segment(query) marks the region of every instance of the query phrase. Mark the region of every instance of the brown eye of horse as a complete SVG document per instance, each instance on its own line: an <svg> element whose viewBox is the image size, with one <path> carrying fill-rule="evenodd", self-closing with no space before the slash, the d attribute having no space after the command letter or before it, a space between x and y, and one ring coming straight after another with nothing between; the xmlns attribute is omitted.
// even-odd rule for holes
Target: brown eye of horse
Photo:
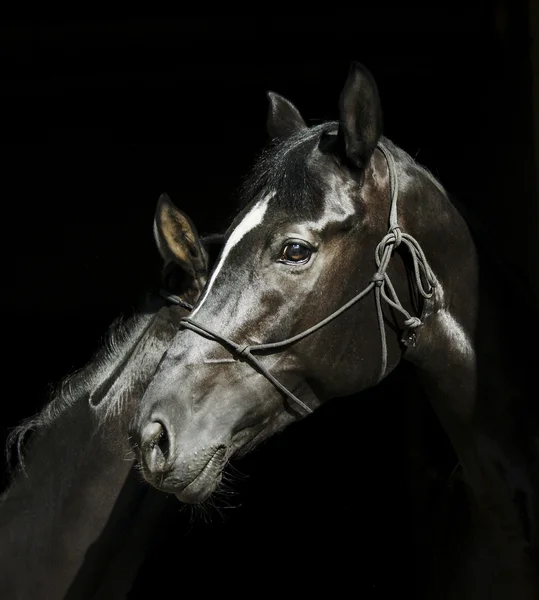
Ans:
<svg viewBox="0 0 539 600"><path fill-rule="evenodd" d="M282 261L290 263L304 263L308 261L310 257L312 252L310 248L304 245L297 242L293 242L286 245L283 252L281 259Z"/></svg>

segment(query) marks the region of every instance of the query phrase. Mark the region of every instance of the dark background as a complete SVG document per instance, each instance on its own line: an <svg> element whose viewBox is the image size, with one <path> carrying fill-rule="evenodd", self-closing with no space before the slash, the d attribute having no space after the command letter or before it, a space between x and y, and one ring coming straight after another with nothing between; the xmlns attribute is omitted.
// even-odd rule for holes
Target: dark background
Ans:
<svg viewBox="0 0 539 600"><path fill-rule="evenodd" d="M534 163L533 58L530 9L524 1L501 0L484 4L433 3L427 10L406 4L357 6L355 12L325 9L324 15L215 16L159 19L4 21L0 23L0 117L2 225L3 400L0 426L2 443L9 428L42 407L51 385L88 360L111 322L121 314L129 314L147 289L155 284L161 263L152 238L153 211L161 191L193 218L202 233L224 228L235 211L235 191L265 140L266 90L273 90L291 99L310 123L337 118L338 99L351 59L365 63L378 82L384 111L386 135L430 169L479 219L490 234L500 257L531 292L536 291L537 245L537 195ZM240 507L184 530L178 526L177 546L185 551L168 562L189 570L195 563L227 565L223 586L245 586L252 576L258 591L291 577L300 586L308 581L331 586L335 597L345 596L334 588L339 585L380 598L389 589L407 589L411 528L408 496L415 496L401 470L411 430L418 426L409 404L423 402L395 381L391 393L383 388L359 400L337 402L268 444L241 465L249 480L238 485ZM434 479L449 477L451 457L432 466ZM438 444L444 446L443 436L432 422L427 428ZM380 428L380 416L395 415Z"/></svg>

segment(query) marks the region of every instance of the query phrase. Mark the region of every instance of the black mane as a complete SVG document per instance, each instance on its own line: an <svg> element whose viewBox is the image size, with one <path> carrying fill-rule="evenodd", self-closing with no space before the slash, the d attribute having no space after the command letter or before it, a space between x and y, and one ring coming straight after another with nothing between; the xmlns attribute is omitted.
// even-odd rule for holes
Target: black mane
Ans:
<svg viewBox="0 0 539 600"><path fill-rule="evenodd" d="M129 317L120 317L115 320L103 338L99 348L85 366L69 374L61 380L51 394L51 398L41 411L35 415L26 419L19 425L13 428L8 436L6 444L6 454L9 472L13 472L13 453L15 449L20 468L24 469L23 458L23 447L28 440L28 433L33 434L44 431L53 425L62 414L66 411L76 402L89 394L95 384L101 370L107 368L114 359L122 355L125 351L133 332L143 319L141 312Z"/></svg>

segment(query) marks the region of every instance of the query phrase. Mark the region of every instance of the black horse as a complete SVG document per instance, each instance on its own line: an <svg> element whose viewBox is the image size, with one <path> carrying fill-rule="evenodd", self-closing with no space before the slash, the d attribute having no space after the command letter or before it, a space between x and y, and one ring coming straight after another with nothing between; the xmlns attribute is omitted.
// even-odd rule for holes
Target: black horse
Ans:
<svg viewBox="0 0 539 600"><path fill-rule="evenodd" d="M112 326L105 342L86 367L65 379L48 405L37 415L16 428L10 436L10 447L20 452L24 441L28 448L21 457L11 482L0 498L0 598L40 599L71 598L79 600L92 597L123 598L159 529L160 519L166 514L165 497L142 483L139 473L133 469L133 455L128 441L127 424L164 351L175 335L180 319L187 314L203 288L219 236L209 236L202 241L188 217L175 207L165 195L158 202L154 232L164 263L163 280L169 294L149 296L138 314L125 321L119 321Z"/></svg>
<svg viewBox="0 0 539 600"><path fill-rule="evenodd" d="M441 597L475 598L536 598L537 485L536 410L516 386L523 378L511 379L510 374L526 372L531 366L506 345L505 294L484 284L489 280L478 268L477 248L467 223L437 179L382 134L382 115L377 88L369 72L353 63L340 98L340 121L308 127L296 108L284 98L271 92L267 127L273 142L256 164L244 188L245 205L227 232L226 242L199 301L170 344L141 400L129 430L146 481L186 503L201 503L217 489L230 457L242 455L332 398L341 397L375 386L405 360L413 366L459 458L474 514L474 534ZM344 492L330 480L321 482L335 498Z"/></svg>

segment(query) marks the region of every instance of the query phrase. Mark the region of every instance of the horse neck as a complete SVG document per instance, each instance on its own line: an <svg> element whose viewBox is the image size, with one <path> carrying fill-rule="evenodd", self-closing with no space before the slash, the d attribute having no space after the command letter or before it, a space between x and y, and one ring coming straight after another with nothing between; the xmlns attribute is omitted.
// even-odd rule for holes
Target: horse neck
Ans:
<svg viewBox="0 0 539 600"><path fill-rule="evenodd" d="M86 517L102 509L113 498L108 498L109 491L114 496L123 483L131 464L129 458L126 432L116 423L100 425L86 402L81 398L44 430L35 434L24 462L24 468L20 469L2 499L0 518L10 524L20 515L35 536L36 527L52 531L58 525L67 529L66 518L83 516L86 512L80 509L84 503L92 508L81 521L88 522ZM115 484L105 489L104 482L110 480ZM126 460L118 460L119 455Z"/></svg>
<svg viewBox="0 0 539 600"><path fill-rule="evenodd" d="M56 588L59 592L65 589L82 564L87 549L101 534L119 496L131 467L131 462L120 458L127 455L127 446L119 443L110 443L114 432L118 440L126 437L125 432L109 430L105 439L98 425L91 417L89 405L80 401L67 413L63 413L50 428L33 441L24 472L20 471L5 495L0 506L0 562L3 576L9 581L0 581L0 592L6 586L31 586L29 597L38 598L40 593L45 592L47 597L54 598ZM31 578L24 575L28 568L32 574ZM11 597L6 590L2 597Z"/></svg>
<svg viewBox="0 0 539 600"><path fill-rule="evenodd" d="M405 231L409 231L420 242L437 279L437 284L432 299L425 301L422 314L423 325L419 330L416 347L408 350L404 357L419 367L431 396L450 397L454 416L458 421L475 427L483 436L495 438L498 432L491 430L494 422L507 419L528 396L528 387L525 375L530 366L530 355L518 350L526 347L525 338L531 327L537 328L533 319L538 310L527 300L524 289L515 295L518 286L500 270L493 250L473 234L466 220L429 173L416 166L421 184L404 191L400 206ZM520 311L532 317L525 327L514 326L515 317ZM403 160L410 170L410 158Z"/></svg>
<svg viewBox="0 0 539 600"><path fill-rule="evenodd" d="M82 563L88 548L101 534L124 486L132 465L124 422L120 418L101 423L97 411L88 404L88 397L91 390L113 376L146 327L151 315L138 320L126 339L106 364L92 364L80 374L87 382L68 405L61 406L61 397L54 400L60 407L56 416L32 436L26 458L0 501L0 562L4 579L0 581L0 597L10 597L15 585L18 592L22 584L32 588L28 590L32 598L39 598L42 592L48 598L55 598L55 590L63 593ZM29 568L33 577L26 576Z"/></svg>
<svg viewBox="0 0 539 600"><path fill-rule="evenodd" d="M503 317L502 287L499 279L488 276L484 263L478 269L478 250L466 221L427 172L418 168L419 185L408 185L400 198L403 229L419 240L437 280L434 296L425 302L421 316L423 323L417 334L416 345L405 350L405 359L415 365L433 408L451 442L461 465L464 479L473 498L474 529L482 533L474 540L484 540L486 547L472 549L483 555L494 571L500 570L500 586L528 585L534 578L527 549L527 539L537 536L531 531L527 531L519 508L514 501L515 489L523 491L527 499L527 519L533 524L537 518L532 503L537 487L522 448L514 437L517 416L514 372L508 368L507 346L507 322ZM399 163L400 171L412 171L411 158Z"/></svg>
<svg viewBox="0 0 539 600"><path fill-rule="evenodd" d="M465 374L467 386L471 383L467 396L474 394L475 354L475 330L477 322L478 273L476 249L467 224L459 212L449 200L443 188L428 171L416 163L403 151L386 140L395 158L399 190L398 201L398 222L403 232L412 235L420 245L435 276L436 284L432 298L423 300L419 315L423 324L417 331L416 343L405 351L404 358L416 366L429 377L440 382L448 368L455 368ZM460 418L467 419L471 418L469 413L463 412Z"/></svg>

